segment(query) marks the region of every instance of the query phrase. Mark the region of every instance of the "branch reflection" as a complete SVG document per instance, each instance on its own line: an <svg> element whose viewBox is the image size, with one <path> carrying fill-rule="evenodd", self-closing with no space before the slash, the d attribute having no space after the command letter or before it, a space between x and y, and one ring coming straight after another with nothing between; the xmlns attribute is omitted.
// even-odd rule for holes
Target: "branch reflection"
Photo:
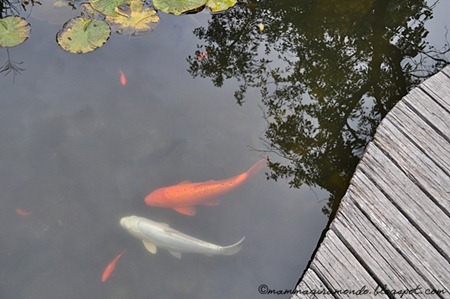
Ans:
<svg viewBox="0 0 450 299"><path fill-rule="evenodd" d="M197 28L194 33L202 43L194 55L188 57L189 67L188 72L194 77L209 77L215 86L221 87L225 80L232 78L240 83L235 95L237 103L243 106L246 92L250 87L260 90L268 127L264 139L268 151L276 152L283 159L271 162L269 177L274 180L287 179L291 187L298 188L304 184L320 187L330 192L328 203L323 209L325 214L330 214L344 194L357 164L367 144L371 140L380 121L395 104L411 89L423 80L437 72L447 64L449 48L437 49L428 44L425 24L432 16L434 6L420 0L350 0L344 5L338 0L305 1L271 0L267 1L246 1L223 14L213 16L207 27Z"/></svg>

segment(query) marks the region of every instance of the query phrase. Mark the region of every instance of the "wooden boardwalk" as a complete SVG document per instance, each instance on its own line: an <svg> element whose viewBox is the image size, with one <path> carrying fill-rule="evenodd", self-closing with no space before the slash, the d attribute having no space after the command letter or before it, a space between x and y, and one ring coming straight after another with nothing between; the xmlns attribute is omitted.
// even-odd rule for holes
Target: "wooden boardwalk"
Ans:
<svg viewBox="0 0 450 299"><path fill-rule="evenodd" d="M388 114L377 129L374 139L368 146L357 168L336 215L309 266L303 275L292 298L450 298L450 65L443 70L427 80L404 97Z"/></svg>

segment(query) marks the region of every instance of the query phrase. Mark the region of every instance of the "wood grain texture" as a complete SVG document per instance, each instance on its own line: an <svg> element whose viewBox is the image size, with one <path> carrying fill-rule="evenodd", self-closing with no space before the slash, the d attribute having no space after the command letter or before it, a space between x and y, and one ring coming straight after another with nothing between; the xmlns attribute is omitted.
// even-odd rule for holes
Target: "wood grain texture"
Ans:
<svg viewBox="0 0 450 299"><path fill-rule="evenodd" d="M325 289L333 293L326 295L296 294L291 298L399 298L401 294L385 293L374 294L378 287L386 285L389 290L406 291L417 290L414 294L405 295L405 298L450 298L450 106L450 65L427 80L404 97L388 114L379 126L373 140L368 146L354 174L349 187L325 236L310 264L297 286L297 290L316 290ZM364 285L370 293L363 296L333 291L342 290L360 290Z"/></svg>

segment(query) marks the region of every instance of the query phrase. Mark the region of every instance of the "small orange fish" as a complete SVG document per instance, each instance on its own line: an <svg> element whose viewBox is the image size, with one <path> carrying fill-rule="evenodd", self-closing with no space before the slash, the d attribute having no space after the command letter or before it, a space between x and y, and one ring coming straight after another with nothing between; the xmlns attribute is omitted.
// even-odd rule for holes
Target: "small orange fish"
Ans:
<svg viewBox="0 0 450 299"><path fill-rule="evenodd" d="M122 86L125 86L127 83L127 79L124 73L120 70L119 69L120 75L120 82Z"/></svg>
<svg viewBox="0 0 450 299"><path fill-rule="evenodd" d="M266 164L269 158L265 158L254 164L248 171L231 178L217 181L211 180L204 182L200 182L194 183L187 180L176 185L164 187L155 190L145 197L145 201L147 205L152 206L171 208L180 213L186 215L193 216L196 214L196 210L193 206L201 204L211 206L218 205L220 202L216 197L234 189L246 181L250 177L258 173Z"/></svg>
<svg viewBox="0 0 450 299"><path fill-rule="evenodd" d="M16 210L16 214L23 217L28 216L32 214L32 212L23 210L21 208L17 208Z"/></svg>
<svg viewBox="0 0 450 299"><path fill-rule="evenodd" d="M116 265L121 257L125 252L125 250L124 250L118 254L106 267L103 272L101 280L104 282L109 279L116 266Z"/></svg>
<svg viewBox="0 0 450 299"><path fill-rule="evenodd" d="M208 55L208 51L203 51L205 52L200 53L197 57L198 60L202 60L204 58Z"/></svg>

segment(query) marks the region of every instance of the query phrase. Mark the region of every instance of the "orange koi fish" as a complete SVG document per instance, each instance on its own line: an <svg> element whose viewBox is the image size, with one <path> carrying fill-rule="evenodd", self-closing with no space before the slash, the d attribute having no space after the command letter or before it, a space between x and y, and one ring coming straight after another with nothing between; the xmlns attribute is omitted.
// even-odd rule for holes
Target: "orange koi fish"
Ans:
<svg viewBox="0 0 450 299"><path fill-rule="evenodd" d="M198 56L197 54L197 59L200 60L201 60L207 56L208 55L208 51L203 51L205 52L201 52Z"/></svg>
<svg viewBox="0 0 450 299"><path fill-rule="evenodd" d="M118 254L106 267L103 272L101 280L104 282L110 277L116 266L116 265L121 257L125 252L125 250L124 250Z"/></svg>
<svg viewBox="0 0 450 299"><path fill-rule="evenodd" d="M124 73L120 70L119 69L120 75L120 82L122 86L125 86L127 83L127 79Z"/></svg>
<svg viewBox="0 0 450 299"><path fill-rule="evenodd" d="M21 208L17 208L16 210L16 214L23 217L28 216L32 214L32 212L23 210Z"/></svg>
<svg viewBox="0 0 450 299"><path fill-rule="evenodd" d="M250 177L258 173L266 164L269 158L265 158L256 163L247 171L231 178L217 181L211 180L204 182L200 182L194 183L187 180L176 185L164 187L155 190L145 197L145 201L147 205L152 206L171 208L180 213L186 215L193 216L196 214L196 210L193 206L200 204L210 206L214 206L220 203L216 197L234 189L246 181Z"/></svg>

